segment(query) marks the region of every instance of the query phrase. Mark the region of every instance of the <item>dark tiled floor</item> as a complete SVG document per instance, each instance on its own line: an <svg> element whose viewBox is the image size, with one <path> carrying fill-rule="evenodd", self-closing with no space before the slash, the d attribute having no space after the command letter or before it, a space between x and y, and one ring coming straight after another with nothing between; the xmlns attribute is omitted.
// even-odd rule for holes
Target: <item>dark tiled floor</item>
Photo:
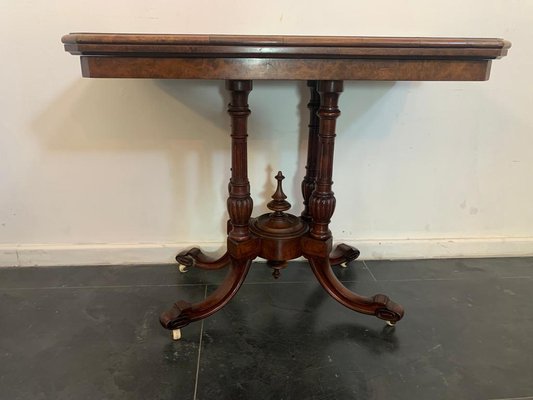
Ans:
<svg viewBox="0 0 533 400"><path fill-rule="evenodd" d="M442 260L352 263L347 269L336 268L336 273L347 287L362 294L385 293L406 307L406 317L394 328L385 328L382 321L352 312L333 301L318 285L306 264L294 263L274 282L265 264L254 264L243 288L226 308L208 319L185 328L182 341L172 342L168 333L159 326L158 314L177 299L199 300L216 287L224 272L191 271L181 275L175 266L34 268L0 268L0 399L368 399L533 399L533 313L529 304L533 290L533 258L516 259Z"/></svg>

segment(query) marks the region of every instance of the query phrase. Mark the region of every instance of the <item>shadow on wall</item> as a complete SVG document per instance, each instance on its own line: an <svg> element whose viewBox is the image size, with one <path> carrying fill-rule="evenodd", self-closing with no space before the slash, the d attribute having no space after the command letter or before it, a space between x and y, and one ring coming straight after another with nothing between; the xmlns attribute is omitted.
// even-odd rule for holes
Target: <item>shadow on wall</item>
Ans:
<svg viewBox="0 0 533 400"><path fill-rule="evenodd" d="M341 114L337 121L336 132L337 136L336 143L337 149L339 145L339 140L347 136L353 137L349 140L350 146L354 149L349 152L355 161L360 151L364 151L358 143L357 137L370 136L378 140L381 136L390 134L392 126L379 132L369 132L368 127L359 123L369 111L378 106L380 102L396 83L392 81L345 81L344 90L339 99L339 107ZM307 107L310 91L305 82L299 84L300 92L299 115L301 115L299 133L298 171L296 181L300 180L304 177L307 158L309 112ZM353 170L340 169L336 167L341 163L353 166L352 157L348 160L340 161L337 156L334 164L333 179L334 183L333 188L337 199L342 198L344 202L352 203L355 199L344 198L342 185L345 181L350 188L358 185L353 179ZM295 187L294 198L301 198L300 189ZM338 179L343 175L347 179ZM379 110L385 113L386 110ZM336 148L335 153L339 153Z"/></svg>
<svg viewBox="0 0 533 400"><path fill-rule="evenodd" d="M224 202L227 195L227 184L230 174L230 121L225 109L230 98L222 81L195 80L118 80L112 79L90 80L79 79L54 102L33 122L33 129L49 150L63 152L162 152L168 158L169 172L176 209L186 213L196 213L203 203L202 214L208 224L218 220L218 231L225 232L227 215L210 215L211 208L202 199L209 198L217 202ZM272 91L295 90L300 102L291 106L300 126L287 127L287 132L299 130L299 144L294 182L299 182L291 188L285 188L293 207L301 203L300 183L305 173L309 115L307 108L309 90L305 82L277 81L256 81L248 102L253 114L249 125L251 139L271 140L273 133L266 128L277 116L262 112L260 105L266 101L261 98L261 88ZM347 82L340 100L343 126L351 126L379 101L393 86L394 82ZM261 214L275 189L274 175L277 171L276 166L265 165L266 178L260 195L267 200L254 205L254 215ZM178 224L181 232L187 236L191 227ZM281 98L276 107L287 107ZM218 184L221 174L226 174L222 184ZM340 136L352 132L338 132Z"/></svg>
<svg viewBox="0 0 533 400"><path fill-rule="evenodd" d="M161 153L168 161L168 180L172 181L173 202L181 212L193 212L206 203L204 198L224 198L228 186L214 189L212 177L216 174L225 173L229 176L230 160L227 156L229 139L227 132L229 121L225 110L227 101L220 95L224 90L224 83L220 81L172 81L103 79L97 80L79 79L50 105L33 123L33 128L42 143L52 152L86 153L91 152L121 154L134 152L143 153ZM211 216L209 207L204 206L206 218L213 225L213 229L225 230L226 216ZM195 228L187 224L175 224L183 235L187 235ZM224 160L224 172L220 171L220 165L212 163L214 158ZM184 184L193 180L199 184ZM168 217L179 219L179 214Z"/></svg>

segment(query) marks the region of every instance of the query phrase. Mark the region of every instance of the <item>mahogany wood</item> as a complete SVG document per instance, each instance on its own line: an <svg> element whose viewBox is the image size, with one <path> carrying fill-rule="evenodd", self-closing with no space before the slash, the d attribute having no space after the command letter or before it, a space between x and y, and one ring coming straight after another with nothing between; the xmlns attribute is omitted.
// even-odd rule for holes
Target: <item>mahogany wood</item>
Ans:
<svg viewBox="0 0 533 400"><path fill-rule="evenodd" d="M393 302L385 295L381 294L377 294L372 297L361 296L352 292L348 289L337 279L332 270L329 261L326 257L321 257L309 256L308 259L315 275L320 283L329 294L336 300L343 305L355 311L365 314L373 315L379 318L390 322L395 323L403 317L404 313L403 307Z"/></svg>
<svg viewBox="0 0 533 400"><path fill-rule="evenodd" d="M318 153L319 139L318 135L319 129L319 119L317 114L320 103L320 97L316 87L318 82L311 80L306 83L310 90L310 100L306 107L309 109L309 125L308 123L309 132L307 154L306 174L303 179L301 187L303 198L304 209L301 215L302 219L311 224L311 216L309 210L309 200L315 188L318 171Z"/></svg>
<svg viewBox="0 0 533 400"><path fill-rule="evenodd" d="M248 58L189 58L81 56L82 76L93 78L139 78L162 79L223 79L246 80L261 79L298 80L341 79L339 80L432 81L483 81L488 79L490 71L490 60L443 60L423 59L419 60L343 59L290 59Z"/></svg>
<svg viewBox="0 0 533 400"><path fill-rule="evenodd" d="M345 80L351 79L380 80L488 80L491 60L505 56L510 46L509 42L501 39L453 38L398 38L376 37L268 36L204 35L177 35L73 33L62 38L66 51L81 56L82 76L106 78L217 79L247 80L258 79Z"/></svg>
<svg viewBox="0 0 533 400"><path fill-rule="evenodd" d="M208 56L263 57L271 58L273 54L278 57L295 56L299 58L307 55L340 58L351 56L365 58L372 56L395 57L402 56L421 57L435 55L442 57L497 58L505 55L510 45L506 40L492 38L440 38L394 37L323 36L209 35L121 34L105 33L71 33L61 38L66 50L76 55L114 54L148 54L204 57Z"/></svg>
<svg viewBox="0 0 533 400"><path fill-rule="evenodd" d="M228 112L231 116L232 160L231 177L229 185L229 197L227 201L227 206L232 228L229 234L229 238L238 242L250 239L249 222L253 206L253 201L250 195L250 186L247 174L247 119L250 113L248 106L248 96L252 88L252 81L233 81L231 80L226 82L226 88L231 92L231 101L228 108Z"/></svg>
<svg viewBox="0 0 533 400"><path fill-rule="evenodd" d="M485 80L489 77L491 61L507 54L510 43L501 39L451 38L326 37L312 36L172 35L73 33L62 38L66 51L80 56L83 76L111 78L225 79L231 98L228 110L231 120L231 175L227 205L229 216L228 227L227 252L219 259L208 257L197 248L183 251L175 257L178 262L186 266L207 269L217 269L229 266L228 274L222 284L206 299L195 304L179 301L160 316L160 322L166 329L177 329L215 313L231 300L242 284L253 260L259 256L267 259L267 265L274 269L273 277L278 278L282 269L287 267L287 261L303 255L307 258L318 281L333 298L350 309L395 323L404 316L403 308L382 294L367 297L351 292L333 274L331 266L351 261L359 257L359 250L341 243L332 251L333 238L328 225L336 207L332 184L336 121L340 114L338 103L344 80L353 79L378 80ZM272 212L251 219L253 204L247 170L247 121L250 114L248 101L253 79L280 79L307 80L310 91L309 112L309 137L306 172L301 185L304 209L300 217L288 213L290 207L282 188L282 173L277 174L277 190L268 206Z"/></svg>
<svg viewBox="0 0 533 400"><path fill-rule="evenodd" d="M281 270L287 266L286 261L292 259L302 256L300 243L301 237L308 232L308 224L300 218L285 212L289 210L291 206L286 200L286 196L283 191L282 186L282 181L284 178L280 170L276 176L277 184L277 188L275 192L267 206L272 212L264 214L250 221L250 226L253 234L261 239L260 247L258 255L268 260L268 265L275 269L273 277L278 278Z"/></svg>
<svg viewBox="0 0 533 400"><path fill-rule="evenodd" d="M171 309L161 314L160 321L163 327L170 330L179 329L186 326L190 323L207 317L218 311L232 299L237 292L244 281L251 264L252 259L236 259L232 258L229 270L224 280L220 286L203 301L193 304L181 300L175 303Z"/></svg>
<svg viewBox="0 0 533 400"><path fill-rule="evenodd" d="M226 267L231 261L229 254L226 251L223 256L219 258L215 258L205 255L200 249L195 247L189 250L185 250L179 253L175 258L178 263L188 268L192 267L196 267L201 269L212 270L220 269Z"/></svg>
<svg viewBox="0 0 533 400"><path fill-rule="evenodd" d="M329 223L334 211L336 201L332 188L332 180L335 133L336 120L339 116L340 112L337 105L339 96L343 89L343 81L327 81L318 81L317 90L320 95L320 105L317 113L319 120L318 162L319 168L316 182L316 186L309 201L309 209L312 220L312 224L310 234L313 238L320 239L327 239L331 237L331 233L328 228Z"/></svg>
<svg viewBox="0 0 533 400"><path fill-rule="evenodd" d="M337 245L331 254L330 253L329 263L334 266L350 262L358 258L360 254L359 250L351 246L342 243Z"/></svg>

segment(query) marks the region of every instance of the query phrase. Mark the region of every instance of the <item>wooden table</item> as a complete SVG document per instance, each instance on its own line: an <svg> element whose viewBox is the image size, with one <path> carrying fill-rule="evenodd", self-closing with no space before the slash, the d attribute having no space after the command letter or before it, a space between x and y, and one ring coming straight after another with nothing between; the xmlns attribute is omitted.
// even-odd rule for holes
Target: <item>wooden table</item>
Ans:
<svg viewBox="0 0 533 400"><path fill-rule="evenodd" d="M196 248L183 251L175 258L181 265L211 270L228 267L228 273L222 285L203 301L195 304L180 300L160 316L161 325L174 332L174 338L180 338L180 328L211 315L226 305L237 292L244 281L253 259L264 257L277 278L289 260L302 256L307 259L318 281L334 299L354 311L375 316L393 324L403 317L404 309L383 294L367 297L351 292L334 275L331 267L357 259L358 249L340 243L332 250L332 235L328 227L335 208L332 180L336 120L340 114L338 103L344 80L480 81L489 79L491 61L506 55L510 43L501 39L274 36L182 35L72 33L61 38L67 52L81 56L82 76L92 78L209 79L224 79L231 96L228 112L231 118L231 175L227 205L229 215L226 253L220 259L212 259ZM302 184L304 210L300 217L287 213L290 207L283 192L281 171L276 177L278 186L268 207L272 212L252 219L252 201L247 173L247 138L248 98L254 79L287 80L306 80L310 91L309 138L306 171Z"/></svg>

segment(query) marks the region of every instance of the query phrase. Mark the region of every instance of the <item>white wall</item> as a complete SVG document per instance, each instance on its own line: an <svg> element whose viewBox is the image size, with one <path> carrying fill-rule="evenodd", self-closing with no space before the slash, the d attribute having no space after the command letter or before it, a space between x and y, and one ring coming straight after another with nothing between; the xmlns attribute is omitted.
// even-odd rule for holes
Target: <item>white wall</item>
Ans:
<svg viewBox="0 0 533 400"><path fill-rule="evenodd" d="M332 225L335 237L360 246L365 258L404 258L533 254L533 93L533 2L525 0L413 1L317 1L183 1L145 0L76 2L70 1L1 1L0 7L0 265L27 265L140 262L168 262L179 247L200 243L212 250L224 246L225 198L229 171L227 98L222 81L90 80L80 78L79 59L64 52L59 38L70 31L121 32L501 37L514 42L508 57L494 62L490 82L391 83L347 82L341 100L335 170L336 213ZM273 188L273 174L281 168L286 176L286 190L297 214L301 211L299 189L305 158L307 116L299 117L305 109L307 90L303 82L256 82L250 98L250 176L256 212L262 212Z"/></svg>

